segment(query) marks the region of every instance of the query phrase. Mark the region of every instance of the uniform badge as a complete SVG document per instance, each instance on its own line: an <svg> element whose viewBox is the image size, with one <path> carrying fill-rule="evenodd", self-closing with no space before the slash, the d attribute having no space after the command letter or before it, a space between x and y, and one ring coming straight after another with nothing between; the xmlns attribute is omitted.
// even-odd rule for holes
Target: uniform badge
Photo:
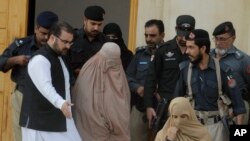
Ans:
<svg viewBox="0 0 250 141"><path fill-rule="evenodd" d="M228 85L230 88L234 88L236 85L236 80L231 76L233 75L229 75L228 77L227 75Z"/></svg>
<svg viewBox="0 0 250 141"><path fill-rule="evenodd" d="M189 38L193 40L195 38L195 34L191 32L190 31Z"/></svg>
<svg viewBox="0 0 250 141"><path fill-rule="evenodd" d="M169 52L165 54L166 56L170 58L171 57L175 54L171 52Z"/></svg>
<svg viewBox="0 0 250 141"><path fill-rule="evenodd" d="M17 47L19 47L23 44L23 40L15 40L15 43Z"/></svg>
<svg viewBox="0 0 250 141"><path fill-rule="evenodd" d="M151 61L153 61L154 57L156 56L152 55L151 56L150 62Z"/></svg>
<svg viewBox="0 0 250 141"><path fill-rule="evenodd" d="M144 61L140 61L142 62L139 62L139 64L144 65L148 63Z"/></svg>

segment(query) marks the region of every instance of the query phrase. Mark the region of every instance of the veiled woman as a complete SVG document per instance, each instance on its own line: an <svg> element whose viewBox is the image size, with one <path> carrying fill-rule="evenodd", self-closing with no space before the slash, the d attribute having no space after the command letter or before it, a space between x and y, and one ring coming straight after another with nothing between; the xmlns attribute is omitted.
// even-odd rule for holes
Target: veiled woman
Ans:
<svg viewBox="0 0 250 141"><path fill-rule="evenodd" d="M77 128L83 140L88 141L130 141L129 128L129 117L130 93L123 67L121 63L120 54L120 49L118 45L111 42L106 42L98 53L88 60L82 68L76 81L75 85L73 89L73 99L75 106L74 115L76 123Z"/></svg>
<svg viewBox="0 0 250 141"><path fill-rule="evenodd" d="M157 134L155 141L211 141L211 138L209 133L206 127L201 124L197 118L193 109L190 103L186 98L182 97L178 97L174 99L170 102L169 109L169 113L170 115L167 121L164 126Z"/></svg>

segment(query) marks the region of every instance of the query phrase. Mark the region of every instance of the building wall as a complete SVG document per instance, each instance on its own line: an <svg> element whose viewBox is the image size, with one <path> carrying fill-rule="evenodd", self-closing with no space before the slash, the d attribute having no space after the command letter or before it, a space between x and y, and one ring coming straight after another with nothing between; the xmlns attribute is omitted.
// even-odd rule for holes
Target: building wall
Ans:
<svg viewBox="0 0 250 141"><path fill-rule="evenodd" d="M176 19L178 15L185 14L189 14L195 17L196 21L196 28L201 28L206 30L210 33L211 41L212 41L212 33L215 27L219 24L225 21L230 21L233 23L236 30L236 39L235 44L237 47L250 54L250 19L249 20L250 14L250 1L248 0L202 0L138 0L138 8L137 33L136 38L137 36L137 46L144 45L145 43L143 33L144 35L144 25L147 20L154 18L163 20L165 27L165 40L171 39L176 35L175 31ZM214 45L213 41L210 48L214 48Z"/></svg>
<svg viewBox="0 0 250 141"><path fill-rule="evenodd" d="M36 0L36 15L40 12L44 10L50 10L58 14L60 18L61 19L68 22L69 23L73 26L77 28L81 28L83 24L83 21L84 11L87 6L93 5L97 5L102 6L105 10L106 11L105 18L103 26L110 22L115 22L119 24L123 33L123 37L125 41L126 44L128 40L128 38L129 18L130 0Z"/></svg>

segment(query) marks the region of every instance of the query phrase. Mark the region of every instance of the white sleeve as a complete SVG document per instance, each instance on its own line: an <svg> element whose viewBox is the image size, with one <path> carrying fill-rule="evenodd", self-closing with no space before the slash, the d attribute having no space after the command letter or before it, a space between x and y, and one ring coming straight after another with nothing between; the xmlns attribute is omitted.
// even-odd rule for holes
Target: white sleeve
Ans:
<svg viewBox="0 0 250 141"><path fill-rule="evenodd" d="M32 81L41 94L52 104L57 108L60 109L65 101L56 91L53 85L52 86L51 69L51 65L50 63L44 56L40 55L35 55L30 61L28 65L28 74L30 77Z"/></svg>

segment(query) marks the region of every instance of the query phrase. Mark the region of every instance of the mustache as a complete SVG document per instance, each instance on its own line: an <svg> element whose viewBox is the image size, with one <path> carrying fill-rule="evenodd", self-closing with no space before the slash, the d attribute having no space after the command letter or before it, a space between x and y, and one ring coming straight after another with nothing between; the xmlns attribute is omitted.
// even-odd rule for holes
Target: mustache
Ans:
<svg viewBox="0 0 250 141"><path fill-rule="evenodd" d="M186 46L186 41L180 40L179 43L181 46Z"/></svg>
<svg viewBox="0 0 250 141"><path fill-rule="evenodd" d="M90 32L94 33L99 33L99 31L97 30L94 30Z"/></svg>

